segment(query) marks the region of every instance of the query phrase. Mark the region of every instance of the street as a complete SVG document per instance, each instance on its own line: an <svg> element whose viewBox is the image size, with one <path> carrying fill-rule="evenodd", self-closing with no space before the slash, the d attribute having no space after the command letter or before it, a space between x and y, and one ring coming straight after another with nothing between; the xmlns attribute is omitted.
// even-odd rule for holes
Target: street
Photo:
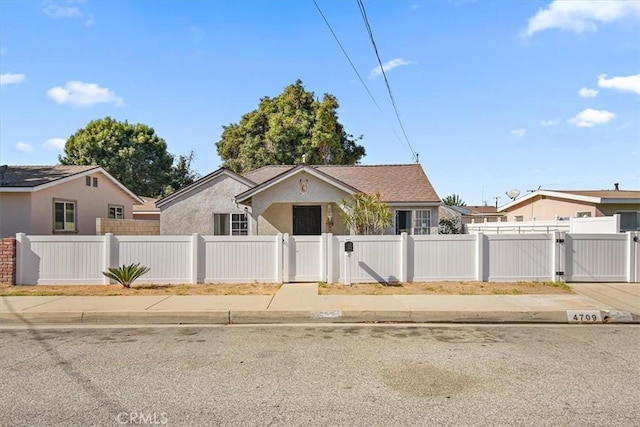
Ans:
<svg viewBox="0 0 640 427"><path fill-rule="evenodd" d="M519 326L435 325L330 325L111 327L26 326L0 327L0 426L234 425L279 426L302 425L426 425L520 425L551 426L566 425L637 426L640 419L640 327L632 325Z"/></svg>

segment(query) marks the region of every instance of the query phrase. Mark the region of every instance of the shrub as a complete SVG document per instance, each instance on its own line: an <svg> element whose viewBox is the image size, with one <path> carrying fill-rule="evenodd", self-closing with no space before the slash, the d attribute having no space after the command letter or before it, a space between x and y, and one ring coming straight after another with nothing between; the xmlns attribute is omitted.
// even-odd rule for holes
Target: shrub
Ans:
<svg viewBox="0 0 640 427"><path fill-rule="evenodd" d="M109 270L103 273L105 276L119 283L126 288L130 288L131 284L137 279L151 270L148 267L144 266L139 263L134 264L126 265L119 267L114 267L107 269Z"/></svg>

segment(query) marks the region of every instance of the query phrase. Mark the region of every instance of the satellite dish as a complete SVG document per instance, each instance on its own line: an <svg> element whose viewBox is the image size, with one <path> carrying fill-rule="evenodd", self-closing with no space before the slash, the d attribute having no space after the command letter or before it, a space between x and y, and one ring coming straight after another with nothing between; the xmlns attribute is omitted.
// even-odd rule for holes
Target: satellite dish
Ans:
<svg viewBox="0 0 640 427"><path fill-rule="evenodd" d="M512 200L515 200L520 194L520 190L516 189L513 189L507 192L506 191L506 195Z"/></svg>

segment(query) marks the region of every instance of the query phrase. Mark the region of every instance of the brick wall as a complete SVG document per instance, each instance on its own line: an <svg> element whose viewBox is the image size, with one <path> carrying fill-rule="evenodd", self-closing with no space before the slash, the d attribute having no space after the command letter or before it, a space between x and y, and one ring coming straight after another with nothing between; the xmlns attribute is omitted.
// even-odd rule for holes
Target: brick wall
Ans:
<svg viewBox="0 0 640 427"><path fill-rule="evenodd" d="M107 233L111 233L115 235L160 235L160 220L140 220L96 218L96 235L103 235Z"/></svg>
<svg viewBox="0 0 640 427"><path fill-rule="evenodd" d="M2 238L0 241L0 283L5 284L15 284L16 274L16 238Z"/></svg>

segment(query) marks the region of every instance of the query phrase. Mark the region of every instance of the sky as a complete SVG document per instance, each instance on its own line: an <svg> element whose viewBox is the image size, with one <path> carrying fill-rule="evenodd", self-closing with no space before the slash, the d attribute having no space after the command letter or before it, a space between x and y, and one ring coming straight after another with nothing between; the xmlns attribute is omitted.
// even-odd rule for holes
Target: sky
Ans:
<svg viewBox="0 0 640 427"><path fill-rule="evenodd" d="M326 92L337 96L339 119L348 133L359 136L367 152L360 164L412 164L415 154L440 197L456 193L469 205L508 203L506 192L517 188L522 196L535 189L612 189L616 181L622 189L640 190L640 0L569 1L435 0L365 0L363 4L397 108L398 121L357 1L315 0L349 57L342 51L312 0L241 1L0 0L0 163L14 165L56 165L66 139L93 120L107 117L152 126L174 156L195 151L194 170L204 176L222 165L215 146L225 125L239 122L241 116L257 108L261 97L275 97L298 79L319 98Z"/></svg>

